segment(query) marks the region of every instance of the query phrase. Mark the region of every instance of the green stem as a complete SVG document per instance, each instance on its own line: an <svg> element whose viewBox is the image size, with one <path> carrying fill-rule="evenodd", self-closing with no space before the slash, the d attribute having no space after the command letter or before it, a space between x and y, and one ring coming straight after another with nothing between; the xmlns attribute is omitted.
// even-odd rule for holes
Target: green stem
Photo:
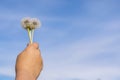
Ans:
<svg viewBox="0 0 120 80"><path fill-rule="evenodd" d="M32 44L31 33L30 29L28 28L27 28L29 39L31 44Z"/></svg>
<svg viewBox="0 0 120 80"><path fill-rule="evenodd" d="M34 29L31 30L31 36L33 42L34 36Z"/></svg>

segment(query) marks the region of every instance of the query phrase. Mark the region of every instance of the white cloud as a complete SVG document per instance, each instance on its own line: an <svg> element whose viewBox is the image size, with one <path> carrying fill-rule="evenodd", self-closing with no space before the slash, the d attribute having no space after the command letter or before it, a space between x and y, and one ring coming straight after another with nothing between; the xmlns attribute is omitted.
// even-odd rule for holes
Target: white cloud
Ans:
<svg viewBox="0 0 120 80"><path fill-rule="evenodd" d="M89 65L61 65L57 64L55 65L57 66L53 66L56 64L53 64L54 65L49 68L47 66L47 69L43 70L43 73L40 79L43 78L41 79L47 80L47 79L51 80L55 80L63 78L62 80L65 80L66 78L70 79L74 79L75 78L81 80L95 80L99 78L101 78L103 80L113 80L112 78L118 77L120 74L120 72L119 67L107 66L97 66L91 65L93 66Z"/></svg>
<svg viewBox="0 0 120 80"><path fill-rule="evenodd" d="M56 46L49 49L46 50L48 50L46 54L55 54L50 56L51 57L55 56L53 57L58 58L60 57L65 59L62 60L66 59L65 60L69 59L71 62L71 57L73 61L74 58L75 60L82 59L93 56L94 55L99 54L103 52L109 51L109 47L110 49L111 47L110 45L115 43L116 40L119 39L119 35L117 36L118 35L114 36L109 36L111 35L107 36L108 35L104 36L98 36L86 38L79 40L77 40L71 43L71 42L65 44L59 45L61 46ZM67 57L68 56L70 57Z"/></svg>
<svg viewBox="0 0 120 80"><path fill-rule="evenodd" d="M14 66L1 66L0 69L0 75L10 76L11 77L15 77L15 70Z"/></svg>
<svg viewBox="0 0 120 80"><path fill-rule="evenodd" d="M104 66L104 61L101 65L102 60L97 62L92 60L89 61L90 57L92 57L99 54L108 52L107 56L108 54L109 56L109 52L113 51L117 51L113 54L117 54L119 53L119 49L116 50L116 49L112 47L112 44L117 43L115 42L118 38L119 40L119 36L107 36L107 38L105 34L105 36L99 36L92 38L88 38L81 40L80 41L71 43L58 46L53 47L49 49L48 48L46 53L43 52L43 54L48 57L43 58L46 59L45 62L45 70L43 70L42 79L56 80L60 78L61 78L62 75L63 80L67 78L71 79L78 78L76 79L91 80L95 80L99 78L101 78L103 80L112 80L120 75L119 66L118 68L117 64L113 66L114 65L110 62L105 65ZM112 61L112 56L111 59ZM117 63L120 61L116 62ZM99 63L100 61L100 65Z"/></svg>

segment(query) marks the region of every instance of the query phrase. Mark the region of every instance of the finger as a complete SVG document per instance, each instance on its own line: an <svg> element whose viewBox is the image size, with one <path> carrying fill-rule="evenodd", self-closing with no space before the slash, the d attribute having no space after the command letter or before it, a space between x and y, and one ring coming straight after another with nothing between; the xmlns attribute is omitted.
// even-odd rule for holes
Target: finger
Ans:
<svg viewBox="0 0 120 80"><path fill-rule="evenodd" d="M27 45L26 49L31 48L39 49L39 44L37 43L31 43L33 44L30 43L28 44Z"/></svg>
<svg viewBox="0 0 120 80"><path fill-rule="evenodd" d="M37 49L39 49L39 45L40 44L36 43L31 44Z"/></svg>

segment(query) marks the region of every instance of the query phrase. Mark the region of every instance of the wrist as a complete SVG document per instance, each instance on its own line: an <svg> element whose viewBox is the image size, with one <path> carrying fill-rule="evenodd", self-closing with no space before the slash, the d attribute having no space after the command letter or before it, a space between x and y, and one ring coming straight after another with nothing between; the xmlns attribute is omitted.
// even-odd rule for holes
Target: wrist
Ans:
<svg viewBox="0 0 120 80"><path fill-rule="evenodd" d="M35 76L26 71L17 71L16 74L16 79L14 80L36 80L36 77L33 77Z"/></svg>

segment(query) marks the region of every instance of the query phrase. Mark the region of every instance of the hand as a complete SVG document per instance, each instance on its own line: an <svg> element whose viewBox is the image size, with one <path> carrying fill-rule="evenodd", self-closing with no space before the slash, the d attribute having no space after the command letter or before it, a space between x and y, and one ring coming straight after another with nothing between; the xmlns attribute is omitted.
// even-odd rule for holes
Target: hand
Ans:
<svg viewBox="0 0 120 80"><path fill-rule="evenodd" d="M37 43L31 43L33 44L29 44L24 51L19 54L16 61L16 80L36 80L37 79L39 75L42 70L43 66L42 58L40 52L39 47Z"/></svg>

